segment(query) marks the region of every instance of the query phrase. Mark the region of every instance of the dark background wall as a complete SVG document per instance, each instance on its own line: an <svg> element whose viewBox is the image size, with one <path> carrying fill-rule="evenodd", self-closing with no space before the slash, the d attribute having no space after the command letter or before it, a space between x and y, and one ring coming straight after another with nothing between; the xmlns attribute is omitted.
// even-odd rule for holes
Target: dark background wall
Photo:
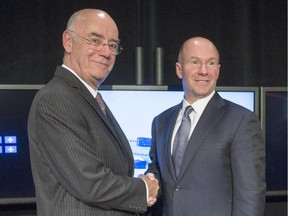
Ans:
<svg viewBox="0 0 288 216"><path fill-rule="evenodd" d="M45 84L52 78L56 66L62 63L63 50L61 38L67 22L72 13L83 8L99 8L108 12L117 22L124 51L117 57L117 61L111 74L103 84L110 85L135 85L135 47L144 47L144 84L151 85L155 84L154 75L154 54L156 47L162 47L164 51L164 85L179 85L180 81L175 74L175 65L180 45L187 39L193 36L203 36L212 40L219 49L221 56L221 74L217 85L224 86L287 86L287 0L197 0L108 0L31 0L27 1L19 0L0 0L0 84ZM287 211L286 198L277 202L268 202L266 208L266 216L284 215ZM26 215L36 206L24 206L27 210ZM9 215L5 210L2 215ZM35 215L34 209L30 215Z"/></svg>
<svg viewBox="0 0 288 216"><path fill-rule="evenodd" d="M104 84L110 85L135 84L135 48L141 46L144 50L144 84L154 84L154 52L156 47L162 47L164 51L164 84L171 85L181 84L175 74L175 64L180 45L191 36L201 35L214 41L221 54L221 74L218 85L223 86L287 86L287 0L220 0L216 1L206 0L197 1L191 0L174 1L170 0L65 0L58 1L54 0L11 0L7 1L1 0L0 5L0 21L1 25L0 32L0 84L46 84L52 77L56 66L62 63L63 50L61 40L62 33L66 26L67 20L74 11L87 7L104 9L114 18L118 25L121 39L124 50L118 57L113 71Z"/></svg>

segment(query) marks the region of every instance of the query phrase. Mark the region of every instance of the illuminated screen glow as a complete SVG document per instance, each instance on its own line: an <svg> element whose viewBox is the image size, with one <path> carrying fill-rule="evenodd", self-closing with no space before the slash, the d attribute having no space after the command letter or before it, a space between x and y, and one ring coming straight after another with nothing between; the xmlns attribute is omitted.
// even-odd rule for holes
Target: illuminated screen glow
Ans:
<svg viewBox="0 0 288 216"><path fill-rule="evenodd" d="M145 90L141 91L135 90L101 90L101 94L105 101L108 105L120 125L127 137L131 146L133 152L135 163L135 177L146 171L148 163L151 162L149 156L149 152L151 141L151 127L153 118L165 110L181 102L184 94L183 91L173 91L161 90L149 91ZM238 104L254 112L255 110L255 92L251 91L218 91L221 97Z"/></svg>

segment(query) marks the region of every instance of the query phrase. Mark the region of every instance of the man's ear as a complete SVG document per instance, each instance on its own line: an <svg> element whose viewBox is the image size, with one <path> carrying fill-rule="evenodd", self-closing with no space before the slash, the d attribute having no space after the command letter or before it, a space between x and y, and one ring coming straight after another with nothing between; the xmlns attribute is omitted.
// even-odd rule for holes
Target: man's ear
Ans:
<svg viewBox="0 0 288 216"><path fill-rule="evenodd" d="M221 65L219 63L218 65L217 76L217 80L219 78L220 70Z"/></svg>
<svg viewBox="0 0 288 216"><path fill-rule="evenodd" d="M177 61L175 65L176 69L176 74L179 79L182 79L182 65L178 62Z"/></svg>
<svg viewBox="0 0 288 216"><path fill-rule="evenodd" d="M66 30L65 30L62 35L62 40L63 46L65 50L66 53L71 53L72 49L72 37L70 32Z"/></svg>

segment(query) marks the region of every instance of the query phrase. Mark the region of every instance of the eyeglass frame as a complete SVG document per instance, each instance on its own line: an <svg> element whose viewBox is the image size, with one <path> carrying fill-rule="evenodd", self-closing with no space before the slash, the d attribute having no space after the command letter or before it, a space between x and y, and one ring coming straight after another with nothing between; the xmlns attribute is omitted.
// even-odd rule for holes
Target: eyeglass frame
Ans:
<svg viewBox="0 0 288 216"><path fill-rule="evenodd" d="M72 30L67 29L67 31L73 33L78 36L83 40L89 45L91 45L96 48L97 51L99 51L106 45L107 45L110 51L113 55L118 55L123 51L123 47L116 42L114 43L116 44L103 43L103 41L102 39L98 39L98 41L96 42L81 35ZM113 45L117 44L117 48L114 48ZM116 50L113 50L114 49Z"/></svg>

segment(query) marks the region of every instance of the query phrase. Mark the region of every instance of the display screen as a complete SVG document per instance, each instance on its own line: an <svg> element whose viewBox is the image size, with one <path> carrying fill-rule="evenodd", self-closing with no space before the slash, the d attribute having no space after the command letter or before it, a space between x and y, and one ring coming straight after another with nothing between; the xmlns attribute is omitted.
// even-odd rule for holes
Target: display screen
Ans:
<svg viewBox="0 0 288 216"><path fill-rule="evenodd" d="M108 90L101 90L101 94L105 101L108 105L129 140L133 152L135 163L135 176L145 172L150 161L149 154L151 143L151 126L154 117L169 108L181 102L184 94L180 87L176 90L163 89L163 86L159 86L159 90L156 86L141 89L131 86L126 86L126 90L123 90L123 86L113 86ZM258 106L258 88L240 88L218 87L217 90L220 95L224 98L240 105L254 112Z"/></svg>
<svg viewBox="0 0 288 216"><path fill-rule="evenodd" d="M32 101L36 93L42 86L38 85L0 85L0 178L0 204L13 203L24 203L35 202L35 193L30 164L28 139L27 134L27 120ZM170 107L180 103L183 98L183 93L180 88L172 90L165 86L102 86L100 91L103 97L128 138L134 155L135 163L135 176L146 171L148 164L150 160L148 155L151 143L151 126L153 118L160 113ZM218 89L221 96L225 98L241 105L257 113L257 93L256 88L249 89L231 88L233 87Z"/></svg>
<svg viewBox="0 0 288 216"><path fill-rule="evenodd" d="M32 101L35 95L38 90L38 86L31 87L22 86L19 88L11 86L7 86L7 89L3 89L3 85L0 89L0 174L0 203L13 203L32 202L35 195L34 186L31 171L29 153L29 149L27 131L27 119ZM10 89L8 88L15 88L16 89Z"/></svg>
<svg viewBox="0 0 288 216"><path fill-rule="evenodd" d="M287 129L287 88L281 87L262 87L261 90L261 121L263 129L265 134L266 152L266 164L269 166L266 166L266 172L267 190L276 192L276 195L278 190L281 194L281 191L287 195Z"/></svg>

